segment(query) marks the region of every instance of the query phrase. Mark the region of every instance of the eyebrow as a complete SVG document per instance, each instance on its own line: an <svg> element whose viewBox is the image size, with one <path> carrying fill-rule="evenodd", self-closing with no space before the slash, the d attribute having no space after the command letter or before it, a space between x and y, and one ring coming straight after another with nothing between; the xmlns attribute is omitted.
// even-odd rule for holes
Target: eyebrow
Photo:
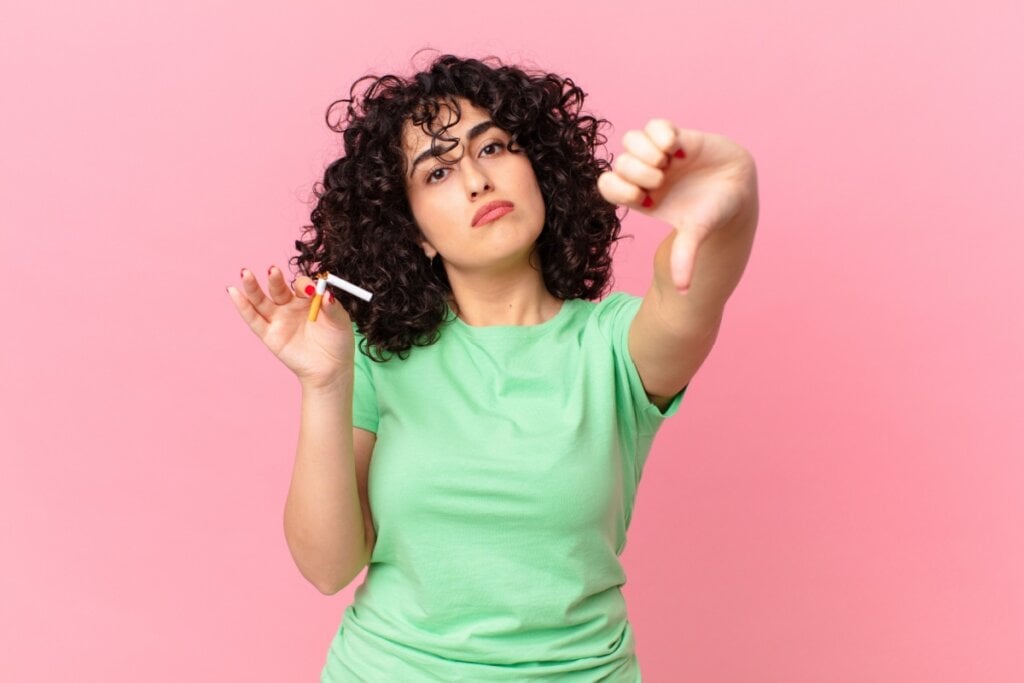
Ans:
<svg viewBox="0 0 1024 683"><path fill-rule="evenodd" d="M466 135L468 142L472 141L483 134L488 130L497 125L491 120L486 120L477 124L470 128ZM409 175L410 179L413 175L417 166L422 162L433 155L432 149L427 149L416 157L412 164ZM460 141L462 139L456 138Z"/></svg>

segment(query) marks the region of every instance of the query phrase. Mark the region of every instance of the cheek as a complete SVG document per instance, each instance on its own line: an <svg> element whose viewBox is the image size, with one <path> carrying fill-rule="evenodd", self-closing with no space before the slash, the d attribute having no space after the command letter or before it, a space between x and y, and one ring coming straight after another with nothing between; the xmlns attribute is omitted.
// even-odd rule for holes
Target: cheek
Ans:
<svg viewBox="0 0 1024 683"><path fill-rule="evenodd" d="M545 201L539 185L535 177L531 175L534 201L537 210L543 217L546 212Z"/></svg>
<svg viewBox="0 0 1024 683"><path fill-rule="evenodd" d="M419 198L414 201L410 201L410 211L414 221L421 231L430 230L437 221L438 214L438 210L434 203L424 200L424 198Z"/></svg>
<svg viewBox="0 0 1024 683"><path fill-rule="evenodd" d="M449 231L453 213L451 206L443 201L442 192L435 192L427 201L423 198L410 202L410 209L413 220L423 237L436 247L445 242L445 236Z"/></svg>
<svg viewBox="0 0 1024 683"><path fill-rule="evenodd" d="M529 188L529 193L534 204L543 208L544 202L540 187L533 169L527 159L524 167L520 169L518 184L522 187Z"/></svg>

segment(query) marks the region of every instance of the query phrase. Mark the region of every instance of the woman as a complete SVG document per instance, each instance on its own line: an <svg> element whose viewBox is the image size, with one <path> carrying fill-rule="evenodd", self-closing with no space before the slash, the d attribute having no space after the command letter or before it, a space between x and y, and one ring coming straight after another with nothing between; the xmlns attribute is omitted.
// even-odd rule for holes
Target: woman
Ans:
<svg viewBox="0 0 1024 683"><path fill-rule="evenodd" d="M724 308L747 263L757 220L756 173L749 153L724 137L680 128L661 118L623 136L624 151L612 165L595 157L603 121L580 113L584 94L570 79L446 54L409 80L385 75L336 104L348 104L342 124L346 154L329 167L296 264L303 274L289 287L280 268L271 267L266 295L251 272L242 270L242 290L227 288L240 314L260 338L300 379L302 398L299 444L285 511L286 539L301 573L325 594L334 594L370 565L330 647L322 676L324 681L639 681L640 674L621 589L626 579L619 562L644 462L660 422L677 410L685 389L714 344ZM618 292L596 302L609 286L611 249L621 227L615 205L636 209L673 226L655 255L653 283L643 299ZM319 320L307 321L313 276L326 270L374 292L369 303L341 293L328 296Z"/></svg>

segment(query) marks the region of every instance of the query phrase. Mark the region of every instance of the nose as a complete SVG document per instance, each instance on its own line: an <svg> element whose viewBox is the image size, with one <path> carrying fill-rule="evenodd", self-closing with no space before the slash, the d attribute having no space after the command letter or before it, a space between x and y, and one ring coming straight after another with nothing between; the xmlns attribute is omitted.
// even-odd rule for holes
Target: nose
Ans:
<svg viewBox="0 0 1024 683"><path fill-rule="evenodd" d="M464 160L464 164L465 168L462 173L467 192L473 199L493 189L492 181L482 168L471 160Z"/></svg>

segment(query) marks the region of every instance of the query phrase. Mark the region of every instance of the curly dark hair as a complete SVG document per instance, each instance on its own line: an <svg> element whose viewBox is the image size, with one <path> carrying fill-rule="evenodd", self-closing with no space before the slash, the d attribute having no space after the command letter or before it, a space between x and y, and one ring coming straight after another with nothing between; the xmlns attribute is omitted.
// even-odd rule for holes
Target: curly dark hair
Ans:
<svg viewBox="0 0 1024 683"><path fill-rule="evenodd" d="M322 184L313 186L317 201L291 264L309 277L327 271L374 292L370 303L334 289L364 339L362 351L375 360L385 361L394 353L405 359L413 346L426 346L438 341L442 324L450 312L451 287L440 259L428 260L420 244L422 236L414 220L406 193L407 158L403 149L404 123L429 127L435 158L452 149L454 138L444 136L448 126L435 130L433 124L442 106L460 97L489 112L496 125L510 134L509 151L526 151L545 202L545 223L534 248L548 292L560 299L599 299L611 285L611 256L622 224L614 205L606 201L596 188L599 175L611 167L610 160L596 158L596 148L607 143L599 128L609 122L580 112L586 94L569 78L502 64L498 58L468 59L442 54L428 68L407 79L392 75L364 76L352 84L348 98L334 101L327 109L327 126L344 136L344 155L326 167ZM345 118L332 124L334 111L347 103ZM369 79L369 85L358 95L358 86Z"/></svg>

